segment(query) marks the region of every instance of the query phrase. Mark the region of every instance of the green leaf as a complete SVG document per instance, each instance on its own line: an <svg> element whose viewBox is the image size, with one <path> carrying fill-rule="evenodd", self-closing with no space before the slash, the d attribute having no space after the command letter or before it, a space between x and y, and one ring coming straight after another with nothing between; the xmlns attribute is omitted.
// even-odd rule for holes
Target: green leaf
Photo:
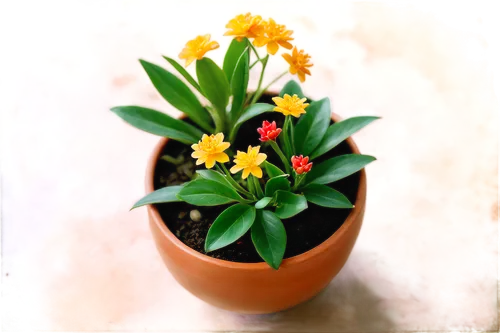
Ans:
<svg viewBox="0 0 500 333"><path fill-rule="evenodd" d="M157 135L170 138L187 144L197 143L203 135L203 132L195 127L183 121L171 117L159 111L137 106L119 106L110 109L118 116L131 125L146 132Z"/></svg>
<svg viewBox="0 0 500 333"><path fill-rule="evenodd" d="M226 186L216 181L205 179L197 179L186 184L177 196L184 201L197 206L213 206L226 204L235 201L243 202L244 200L238 194L234 188Z"/></svg>
<svg viewBox="0 0 500 333"><path fill-rule="evenodd" d="M173 59L169 57L165 56L162 56L186 79L195 89L196 89L201 93L202 93L201 88L194 78L185 70L185 68Z"/></svg>
<svg viewBox="0 0 500 333"><path fill-rule="evenodd" d="M279 190L275 194L277 205L275 213L279 218L284 219L292 217L296 215L304 210L308 207L306 198L302 195L295 194L291 192Z"/></svg>
<svg viewBox="0 0 500 333"><path fill-rule="evenodd" d="M243 123L252 118L266 112L271 112L275 106L265 103L256 103L251 105L244 110L242 114L234 124L231 131L230 140L231 142L239 128Z"/></svg>
<svg viewBox="0 0 500 333"><path fill-rule="evenodd" d="M230 94L229 84L225 74L210 58L204 58L196 61L196 71L199 83L204 95L208 99L221 115L225 116L227 106Z"/></svg>
<svg viewBox="0 0 500 333"><path fill-rule="evenodd" d="M279 168L273 164L267 161L265 161L264 164L263 164L269 178L273 178L281 175L285 175L285 173Z"/></svg>
<svg viewBox="0 0 500 333"><path fill-rule="evenodd" d="M215 181L225 186L233 187L229 181L226 177L226 176L222 174L219 172L207 169L202 169L204 170L197 170L196 172L201 178L210 180Z"/></svg>
<svg viewBox="0 0 500 333"><path fill-rule="evenodd" d="M263 208L267 207L272 200L274 198L270 197L263 197L263 198L256 202L255 204L255 208L259 209L263 209Z"/></svg>
<svg viewBox="0 0 500 333"><path fill-rule="evenodd" d="M205 110L197 98L185 83L176 76L161 67L143 60L141 58L140 62L148 75L151 81L162 97L170 104L190 117L194 122L207 131L212 130L210 125L212 122L209 113Z"/></svg>
<svg viewBox="0 0 500 333"><path fill-rule="evenodd" d="M380 118L379 117L367 116L363 116L359 117L353 117L336 123L330 126L327 130L322 140L311 155L311 159L315 158L329 151L356 132L358 131L375 120Z"/></svg>
<svg viewBox="0 0 500 333"><path fill-rule="evenodd" d="M352 208L354 207L347 197L341 193L325 185L315 184L308 184L302 191L304 195L308 201L323 207L336 208Z"/></svg>
<svg viewBox="0 0 500 333"><path fill-rule="evenodd" d="M299 98L301 98L305 97L302 91L300 86L296 81L292 80L291 80L285 84L280 93L280 97L282 97L286 94L288 94L292 97L295 93Z"/></svg>
<svg viewBox="0 0 500 333"><path fill-rule="evenodd" d="M329 98L325 98L311 103L306 109L306 114L302 115L295 127L294 137L295 151L299 154L306 156L310 154L322 140L327 130L331 120L331 115L330 102Z"/></svg>
<svg viewBox="0 0 500 333"><path fill-rule="evenodd" d="M344 155L341 155L327 160L313 167L306 177L306 183L323 184L331 183L346 177L362 169L363 167L376 159L372 156L355 154L348 154Z"/></svg>
<svg viewBox="0 0 500 333"><path fill-rule="evenodd" d="M277 270L282 262L286 247L287 236L286 235L286 231L280 219L273 213L267 210L258 210L256 214L256 218L251 230L251 235L252 241L258 253L265 261L268 265Z"/></svg>
<svg viewBox="0 0 500 333"><path fill-rule="evenodd" d="M233 96L231 108L231 119L237 119L239 116L244 105L245 100L247 91L249 76L249 63L250 55L249 57L248 47L238 60L230 83L232 96Z"/></svg>
<svg viewBox="0 0 500 333"><path fill-rule="evenodd" d="M141 206L152 204L160 203L173 202L177 202L181 201L175 196L179 193L183 186L179 185L177 186L168 186L157 190L148 194L134 204L131 210Z"/></svg>
<svg viewBox="0 0 500 333"><path fill-rule="evenodd" d="M286 191L290 191L290 183L287 179L288 175L281 175L272 178L267 181L265 188L265 195L271 197L273 196L276 191L281 190Z"/></svg>
<svg viewBox="0 0 500 333"><path fill-rule="evenodd" d="M235 39L233 39L228 49L224 58L223 66L223 70L226 76L228 81L230 82L233 76L234 71L241 56L245 51L248 46L248 41L245 37L242 41L238 41Z"/></svg>
<svg viewBox="0 0 500 333"><path fill-rule="evenodd" d="M235 204L222 212L213 223L208 232L205 242L205 251L208 252L216 250L226 246L234 242L244 235L250 228L254 222L256 215L256 211L255 207L243 204Z"/></svg>

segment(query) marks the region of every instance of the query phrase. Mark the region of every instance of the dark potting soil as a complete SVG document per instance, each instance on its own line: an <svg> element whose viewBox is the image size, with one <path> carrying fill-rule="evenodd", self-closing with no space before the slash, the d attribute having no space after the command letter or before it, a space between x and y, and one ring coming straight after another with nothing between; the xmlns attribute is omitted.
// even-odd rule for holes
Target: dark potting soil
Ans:
<svg viewBox="0 0 500 333"><path fill-rule="evenodd" d="M198 207L183 202L181 203L168 203L156 205L163 220L167 226L184 244L201 253L206 254L212 257L235 262L262 262L252 243L249 232L236 242L224 248L208 253L204 253L204 244L207 233L211 225L220 213L229 206ZM283 220L287 235L286 258L301 254L317 246L333 235L346 219L351 210L326 208L308 202L309 208L292 218ZM155 189L173 185L178 185L190 180L195 173L196 169L203 169L204 165L196 166L190 155L192 151L190 146L171 140L167 143L155 170L154 181ZM246 122L239 130L238 137L232 146L233 151L240 150L246 150L249 145L255 146L261 144L256 128L261 127L263 120L276 121L279 127L282 127L284 118L280 113L270 112L254 118ZM354 203L359 183L359 172L329 185L344 194ZM313 167L324 160L335 156L352 153L347 143L343 142L330 152L314 160ZM268 160L275 165L282 166L274 151L267 144L263 144L260 150L268 155ZM259 102L273 103L269 96L263 96ZM164 158L165 154L175 159L173 164L171 158Z"/></svg>

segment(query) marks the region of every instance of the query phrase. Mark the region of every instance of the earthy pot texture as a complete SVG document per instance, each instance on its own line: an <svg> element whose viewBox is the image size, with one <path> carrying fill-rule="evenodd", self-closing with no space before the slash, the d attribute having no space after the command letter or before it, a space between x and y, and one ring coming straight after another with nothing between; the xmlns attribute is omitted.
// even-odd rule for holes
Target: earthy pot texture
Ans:
<svg viewBox="0 0 500 333"><path fill-rule="evenodd" d="M302 254L284 260L277 271L268 266L265 262L257 263L238 263L212 258L196 251L183 244L167 227L154 205L148 205L148 212L150 225L158 251L174 278L187 290L199 298L215 306L228 310L243 313L257 314L272 313L292 307L313 297L329 284L344 265L354 245L361 227L365 208L366 190L366 176L363 168L360 172L359 187L353 209L344 223L332 236L318 246ZM146 175L146 193L154 192L154 170L161 153L168 140L164 138L156 145L149 162ZM354 154L359 154L359 150L350 137L347 141ZM341 120L333 114L332 118L335 122Z"/></svg>

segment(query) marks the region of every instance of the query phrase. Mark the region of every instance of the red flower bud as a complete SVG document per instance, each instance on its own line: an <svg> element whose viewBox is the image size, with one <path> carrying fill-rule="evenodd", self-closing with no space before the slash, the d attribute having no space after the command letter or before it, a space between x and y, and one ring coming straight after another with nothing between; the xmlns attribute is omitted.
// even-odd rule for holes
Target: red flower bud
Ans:
<svg viewBox="0 0 500 333"><path fill-rule="evenodd" d="M262 127L257 129L258 132L261 136L259 140L263 142L270 140L275 140L278 136L281 133L282 129L276 127L276 122L274 121L271 123L267 122L269 121L264 121L262 125Z"/></svg>
<svg viewBox="0 0 500 333"><path fill-rule="evenodd" d="M303 155L299 155L301 156L293 156L291 159L292 164L293 168L296 172L298 174L306 173L310 171L312 167L313 162L309 162L309 157L303 157Z"/></svg>

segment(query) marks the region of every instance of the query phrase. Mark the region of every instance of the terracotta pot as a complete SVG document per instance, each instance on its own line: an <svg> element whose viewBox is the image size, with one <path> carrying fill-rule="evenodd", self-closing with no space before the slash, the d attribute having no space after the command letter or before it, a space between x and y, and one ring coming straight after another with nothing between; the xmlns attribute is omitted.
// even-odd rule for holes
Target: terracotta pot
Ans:
<svg viewBox="0 0 500 333"><path fill-rule="evenodd" d="M179 240L166 226L157 209L152 205L148 205L148 211L150 226L157 248L163 260L173 276L184 288L199 298L217 307L241 313L257 314L272 313L292 307L313 297L326 287L344 265L354 245L361 227L365 208L366 188L366 176L363 168L360 173L360 182L354 208L342 226L330 237L318 246L302 254L284 260L278 271L271 268L265 263L238 263L213 258L200 253L190 248ZM153 183L155 166L168 139L163 138L156 146L149 161L146 174L146 193L154 191ZM359 150L350 137L347 141L354 154L359 154ZM339 117L332 114L332 119L339 121Z"/></svg>

